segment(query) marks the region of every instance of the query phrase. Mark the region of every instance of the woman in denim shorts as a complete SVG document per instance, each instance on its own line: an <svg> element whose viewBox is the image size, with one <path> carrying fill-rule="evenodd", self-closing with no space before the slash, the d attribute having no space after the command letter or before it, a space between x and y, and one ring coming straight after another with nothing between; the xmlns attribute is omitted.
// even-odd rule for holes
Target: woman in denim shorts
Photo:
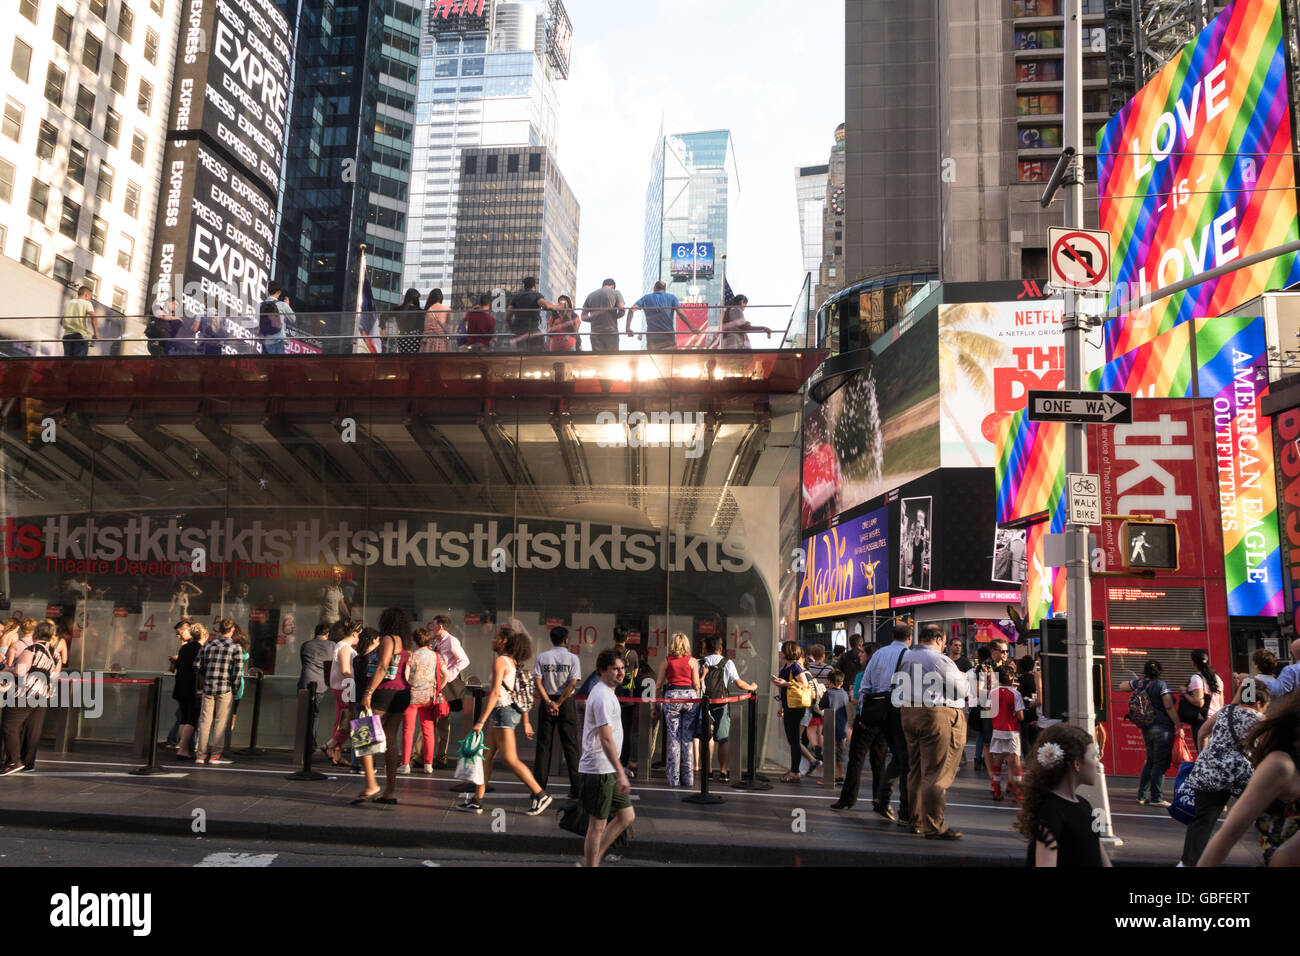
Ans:
<svg viewBox="0 0 1300 956"><path fill-rule="evenodd" d="M522 720L525 736L532 740L534 734L528 712L518 705L517 682L531 680L530 676L522 672L522 666L531 656L531 640L521 626L516 629L501 627L492 643L495 659L491 686L484 704L484 717L473 726L473 731L481 731L488 725L485 736L484 781L466 802L455 805L458 810L481 814L483 796L491 776L495 757L499 751L506 765L531 791L531 802L526 814L535 816L543 812L553 800L539 785L527 766L518 757L515 730Z"/></svg>

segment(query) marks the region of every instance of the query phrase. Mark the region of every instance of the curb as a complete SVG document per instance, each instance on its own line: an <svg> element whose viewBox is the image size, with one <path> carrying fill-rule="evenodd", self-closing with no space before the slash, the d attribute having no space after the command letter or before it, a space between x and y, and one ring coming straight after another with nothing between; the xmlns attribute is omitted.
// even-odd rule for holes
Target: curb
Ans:
<svg viewBox="0 0 1300 956"><path fill-rule="evenodd" d="M933 856L910 844L908 849L829 849L813 847L797 850L788 847L686 842L661 839L636 840L629 849L634 858L685 864L707 863L732 866L1019 867L1024 864L1020 855L997 857L968 854ZM413 850L422 848L494 851L502 848L501 836L495 834L357 825L347 826L292 822L251 821L207 817L205 836L246 840L357 845L364 844ZM47 827L67 831L91 831L181 836L189 831L176 821L153 816L118 813L78 813L54 810L0 808L0 825ZM581 842L576 836L559 831L553 837L530 833L510 834L510 852L581 855Z"/></svg>

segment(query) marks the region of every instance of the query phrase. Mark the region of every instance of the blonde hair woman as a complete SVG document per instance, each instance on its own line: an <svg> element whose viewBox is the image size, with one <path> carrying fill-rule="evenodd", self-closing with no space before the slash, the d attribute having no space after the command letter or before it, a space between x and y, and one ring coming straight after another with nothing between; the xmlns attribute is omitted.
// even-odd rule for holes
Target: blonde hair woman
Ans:
<svg viewBox="0 0 1300 956"><path fill-rule="evenodd" d="M666 772L669 787L693 786L694 770L693 742L699 705L697 701L677 703L673 700L699 698L701 690L698 662L692 657L690 638L683 633L677 632L671 636L668 647L668 655L661 666L658 676L657 695L670 701L662 706L666 743Z"/></svg>

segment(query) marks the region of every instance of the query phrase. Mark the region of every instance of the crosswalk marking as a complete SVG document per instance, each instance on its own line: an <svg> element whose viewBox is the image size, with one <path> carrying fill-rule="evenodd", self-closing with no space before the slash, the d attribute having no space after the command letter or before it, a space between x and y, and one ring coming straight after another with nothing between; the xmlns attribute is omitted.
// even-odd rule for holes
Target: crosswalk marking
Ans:
<svg viewBox="0 0 1300 956"><path fill-rule="evenodd" d="M248 853L217 852L209 854L201 861L194 866L199 867L269 867L277 857L277 853L264 853L260 854Z"/></svg>

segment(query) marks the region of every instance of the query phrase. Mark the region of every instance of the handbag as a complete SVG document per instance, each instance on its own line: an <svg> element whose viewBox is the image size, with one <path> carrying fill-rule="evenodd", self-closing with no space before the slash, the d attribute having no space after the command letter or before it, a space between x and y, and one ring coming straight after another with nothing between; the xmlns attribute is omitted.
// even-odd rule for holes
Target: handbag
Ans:
<svg viewBox="0 0 1300 956"><path fill-rule="evenodd" d="M1174 791L1173 799L1168 809L1169 815L1176 821L1185 825L1190 824L1195 817L1196 811L1196 792L1189 780L1195 762L1184 761L1180 766L1177 776Z"/></svg>
<svg viewBox="0 0 1300 956"><path fill-rule="evenodd" d="M1180 722L1196 727L1208 720L1208 710L1210 702L1210 695L1207 689L1204 693L1204 703L1199 707L1195 706L1185 693L1180 695L1177 712Z"/></svg>
<svg viewBox="0 0 1300 956"><path fill-rule="evenodd" d="M433 716L435 720L440 720L449 716L451 709L449 704L443 693L442 682L443 666L439 658L436 668L435 693L432 701L433 707Z"/></svg>
<svg viewBox="0 0 1300 956"><path fill-rule="evenodd" d="M484 773L482 755L484 751L483 736L480 731L471 731L461 743L459 750L459 757L454 775L455 779L466 781L476 786L482 785L484 781Z"/></svg>
<svg viewBox="0 0 1300 956"><path fill-rule="evenodd" d="M1173 760L1180 764L1180 773L1182 764L1194 761L1194 757L1188 744L1185 739L1180 737L1175 739L1173 750Z"/></svg>
<svg viewBox="0 0 1300 956"><path fill-rule="evenodd" d="M362 709L350 723L350 742L355 757L384 753L386 749L386 739L380 718L368 710Z"/></svg>
<svg viewBox="0 0 1300 956"><path fill-rule="evenodd" d="M811 706L813 695L813 689L810 684L801 684L797 682L792 668L787 670L789 683L786 688L786 706L791 709L807 708Z"/></svg>

